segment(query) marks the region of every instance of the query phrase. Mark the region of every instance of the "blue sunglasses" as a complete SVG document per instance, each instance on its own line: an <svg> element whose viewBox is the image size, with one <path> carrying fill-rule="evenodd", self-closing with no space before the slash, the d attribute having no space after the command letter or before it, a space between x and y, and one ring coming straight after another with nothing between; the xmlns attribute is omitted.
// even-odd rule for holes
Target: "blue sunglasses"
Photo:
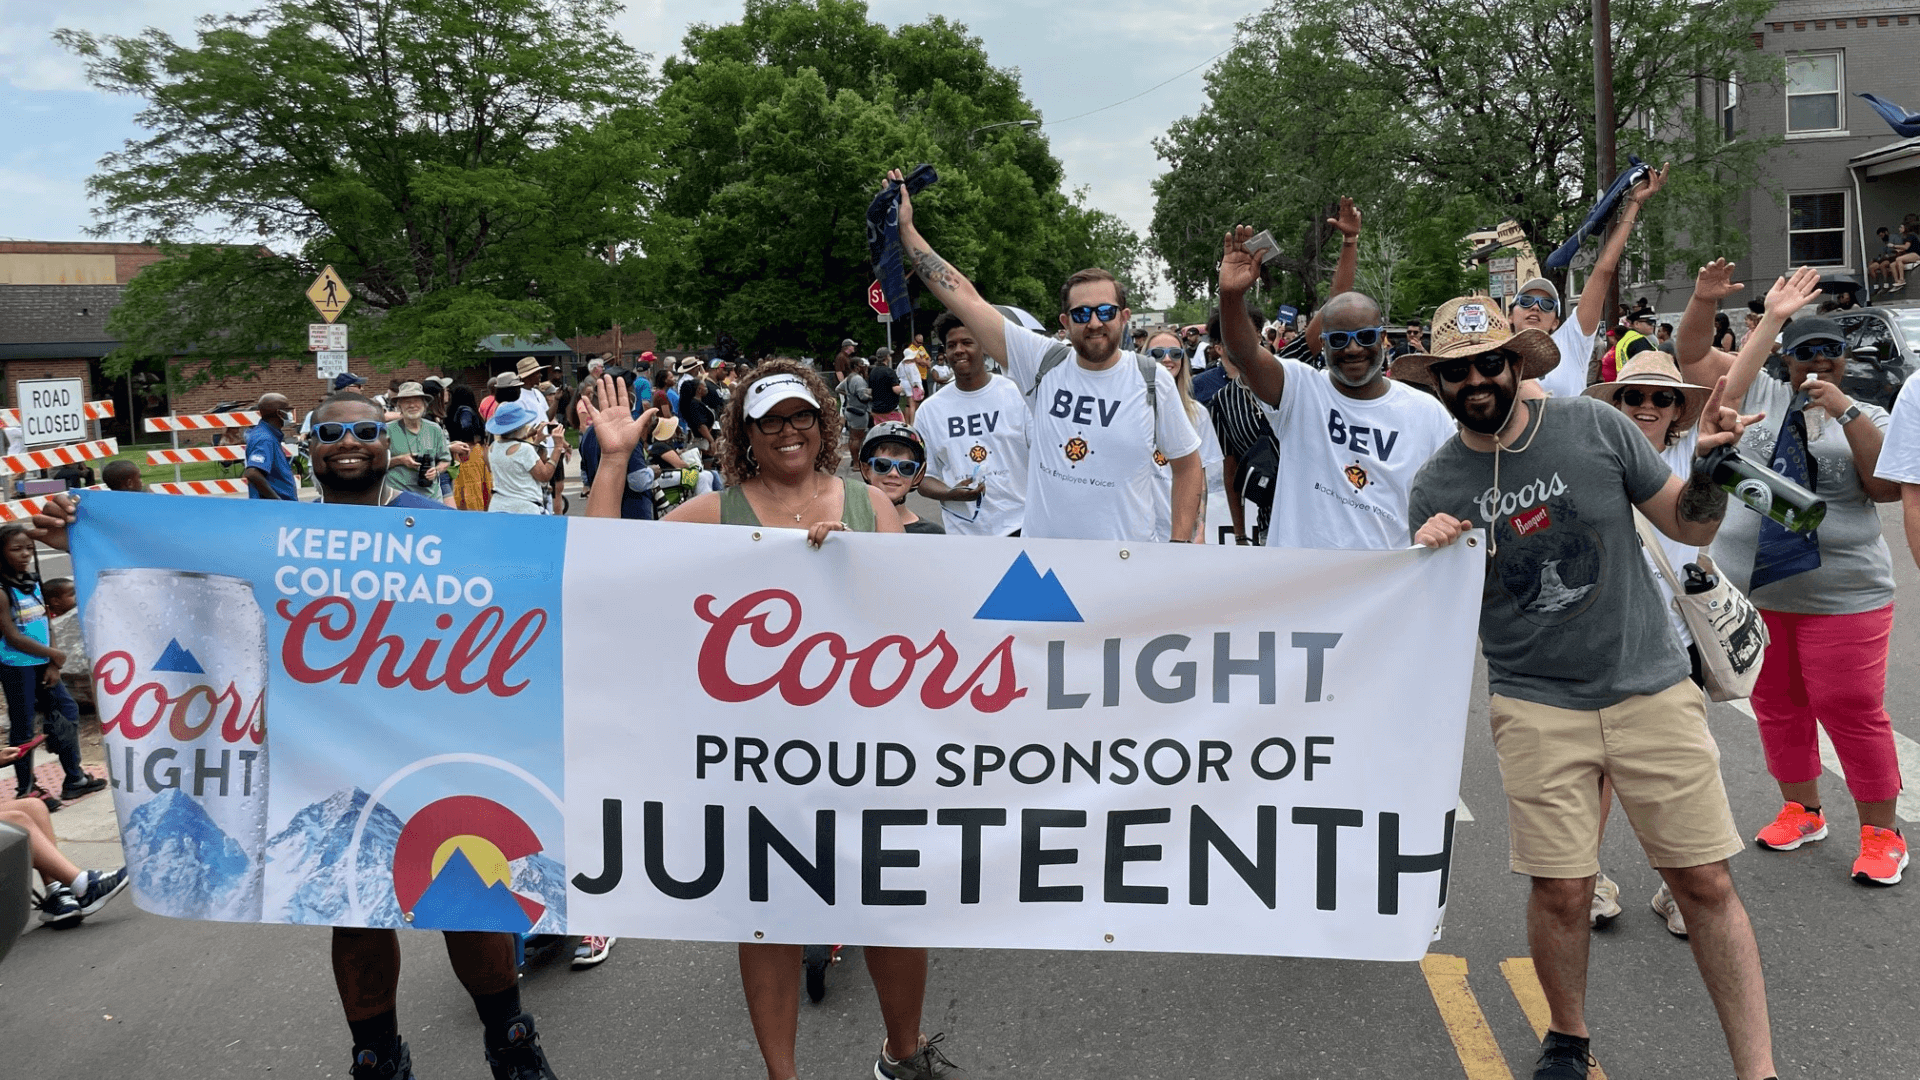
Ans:
<svg viewBox="0 0 1920 1080"><path fill-rule="evenodd" d="M1543 296L1537 296L1530 294L1524 294L1515 298L1514 306L1520 308L1536 308L1546 314L1553 314L1557 312L1558 302L1552 298Z"/></svg>
<svg viewBox="0 0 1920 1080"><path fill-rule="evenodd" d="M1096 317L1103 323L1115 321L1121 309L1118 305L1109 303L1095 306L1080 306L1069 309L1067 313L1070 319L1077 324L1086 324Z"/></svg>
<svg viewBox="0 0 1920 1080"><path fill-rule="evenodd" d="M1350 343L1357 342L1362 348L1371 348L1377 344L1385 328L1380 325L1351 331L1331 331L1323 332L1322 337L1326 347L1334 352L1346 349Z"/></svg>

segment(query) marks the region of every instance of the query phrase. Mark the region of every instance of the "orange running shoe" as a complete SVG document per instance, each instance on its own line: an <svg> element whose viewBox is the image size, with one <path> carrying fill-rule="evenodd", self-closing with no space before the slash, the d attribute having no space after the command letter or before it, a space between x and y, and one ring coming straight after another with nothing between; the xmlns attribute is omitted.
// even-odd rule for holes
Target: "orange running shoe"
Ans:
<svg viewBox="0 0 1920 1080"><path fill-rule="evenodd" d="M1891 886L1900 882L1903 870L1909 862L1906 842L1899 832L1863 824L1861 828L1861 853L1854 863L1852 874L1854 880L1866 884Z"/></svg>
<svg viewBox="0 0 1920 1080"><path fill-rule="evenodd" d="M1773 822L1757 834L1756 841L1761 847L1778 851L1791 851L1808 842L1821 840L1827 837L1828 831L1824 816L1818 812L1810 812L1800 803L1787 801Z"/></svg>

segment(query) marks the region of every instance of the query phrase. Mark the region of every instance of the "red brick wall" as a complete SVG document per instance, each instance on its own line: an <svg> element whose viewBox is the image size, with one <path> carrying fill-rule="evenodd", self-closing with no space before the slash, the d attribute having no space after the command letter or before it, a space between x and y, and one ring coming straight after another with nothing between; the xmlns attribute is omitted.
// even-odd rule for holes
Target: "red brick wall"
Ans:
<svg viewBox="0 0 1920 1080"><path fill-rule="evenodd" d="M86 400L94 400L93 389L89 376L88 360L84 359L9 360L4 365L6 404L11 407L17 407L19 400L17 384L21 379L62 378L81 378Z"/></svg>
<svg viewBox="0 0 1920 1080"><path fill-rule="evenodd" d="M250 404L263 394L275 392L286 395L299 415L316 405L325 392L331 392L331 382L317 378L311 358L297 360L277 359L267 368L247 378L233 378L211 382L174 392L171 410L177 414L210 411L218 402L239 400ZM440 373L416 361L392 372L374 372L369 363L362 361L349 363L349 369L369 380L365 389L372 393L385 393L391 380L416 381ZM484 373L475 373L474 379L484 380ZM466 378L465 371L455 376Z"/></svg>

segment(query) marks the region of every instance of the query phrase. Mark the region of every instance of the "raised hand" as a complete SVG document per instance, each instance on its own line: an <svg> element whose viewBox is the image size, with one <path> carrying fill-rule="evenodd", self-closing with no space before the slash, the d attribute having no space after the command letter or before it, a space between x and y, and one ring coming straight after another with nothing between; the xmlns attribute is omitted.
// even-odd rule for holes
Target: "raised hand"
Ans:
<svg viewBox="0 0 1920 1080"><path fill-rule="evenodd" d="M1737 443L1747 427L1764 419L1765 413L1742 415L1736 409L1722 404L1730 378L1722 375L1717 381L1701 413L1696 451L1697 456L1704 456L1713 449Z"/></svg>
<svg viewBox="0 0 1920 1080"><path fill-rule="evenodd" d="M1629 197L1638 205L1642 205L1666 184L1670 168L1670 163L1664 163L1661 167L1655 170L1650 170L1646 178L1629 192Z"/></svg>
<svg viewBox="0 0 1920 1080"><path fill-rule="evenodd" d="M898 225L903 232L912 227L912 207L911 200L904 183L904 173L898 169L893 169L887 175L886 181L899 184L900 198L898 212ZM882 189L887 185L883 182Z"/></svg>
<svg viewBox="0 0 1920 1080"><path fill-rule="evenodd" d="M1362 214L1350 197L1340 197L1337 216L1327 219L1327 223L1350 240L1356 239L1360 234L1362 227Z"/></svg>
<svg viewBox="0 0 1920 1080"><path fill-rule="evenodd" d="M622 462L651 428L659 410L649 408L638 417L633 416L629 391L625 381L613 376L601 375L599 385L598 400L605 404L597 410L583 397L577 406L583 429L590 425L595 429L603 458Z"/></svg>
<svg viewBox="0 0 1920 1080"><path fill-rule="evenodd" d="M1260 271L1259 259L1245 248L1245 243L1255 234L1251 226L1239 225L1225 235L1222 260L1219 269L1219 286L1222 293L1244 294L1257 281Z"/></svg>
<svg viewBox="0 0 1920 1080"><path fill-rule="evenodd" d="M1733 281L1736 265L1723 257L1703 266L1696 277L1695 297L1716 304L1746 289L1745 283Z"/></svg>
<svg viewBox="0 0 1920 1080"><path fill-rule="evenodd" d="M1821 280L1819 272L1812 268L1804 266L1792 274L1779 278L1769 291L1765 303L1768 315L1783 322L1819 296Z"/></svg>

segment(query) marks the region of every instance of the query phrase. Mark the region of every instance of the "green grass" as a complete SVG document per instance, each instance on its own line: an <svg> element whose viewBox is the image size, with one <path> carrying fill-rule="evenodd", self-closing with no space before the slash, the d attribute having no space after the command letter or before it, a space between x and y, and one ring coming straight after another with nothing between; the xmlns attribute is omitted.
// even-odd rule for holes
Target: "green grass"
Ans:
<svg viewBox="0 0 1920 1080"><path fill-rule="evenodd" d="M111 460L128 459L140 466L143 478L147 483L175 481L175 465L146 465L146 451L171 448L171 442L152 442L129 446L122 444L120 453L111 457L90 460L87 464L93 468L97 476ZM197 462L178 466L180 481L207 480L236 477L241 474L243 463L235 462Z"/></svg>

